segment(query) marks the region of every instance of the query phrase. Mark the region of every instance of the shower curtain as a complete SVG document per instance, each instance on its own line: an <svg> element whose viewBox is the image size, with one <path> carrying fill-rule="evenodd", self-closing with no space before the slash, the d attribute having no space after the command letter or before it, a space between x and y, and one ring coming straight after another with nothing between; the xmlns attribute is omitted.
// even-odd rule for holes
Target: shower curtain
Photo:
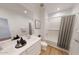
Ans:
<svg viewBox="0 0 79 59"><path fill-rule="evenodd" d="M75 15L71 15L69 16L65 16L61 18L61 23L59 33L58 41L57 46L58 46L64 49L69 50L70 42L72 34L73 26L75 18Z"/></svg>

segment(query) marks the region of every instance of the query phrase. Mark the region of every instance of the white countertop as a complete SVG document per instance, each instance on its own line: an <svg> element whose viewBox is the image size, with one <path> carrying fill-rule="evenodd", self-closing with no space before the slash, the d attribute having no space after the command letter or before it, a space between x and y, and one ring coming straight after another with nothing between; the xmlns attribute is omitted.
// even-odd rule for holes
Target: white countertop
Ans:
<svg viewBox="0 0 79 59"><path fill-rule="evenodd" d="M17 49L15 48L16 42L18 40L15 40L11 41L11 39L1 42L0 43L0 47L2 47L2 50L0 51L0 55L17 55L21 54L21 53L29 48L38 41L41 39L39 37L31 36L31 38L29 39L26 38L28 37L22 36L25 41L26 39L27 43L26 45L22 47Z"/></svg>

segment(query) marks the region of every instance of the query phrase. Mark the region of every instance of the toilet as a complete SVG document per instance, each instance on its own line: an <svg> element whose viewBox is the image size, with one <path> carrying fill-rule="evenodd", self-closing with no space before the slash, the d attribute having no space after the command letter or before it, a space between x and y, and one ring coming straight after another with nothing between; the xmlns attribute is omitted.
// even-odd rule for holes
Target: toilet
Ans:
<svg viewBox="0 0 79 59"><path fill-rule="evenodd" d="M41 44L42 50L46 51L47 47L47 43L45 41L41 41Z"/></svg>

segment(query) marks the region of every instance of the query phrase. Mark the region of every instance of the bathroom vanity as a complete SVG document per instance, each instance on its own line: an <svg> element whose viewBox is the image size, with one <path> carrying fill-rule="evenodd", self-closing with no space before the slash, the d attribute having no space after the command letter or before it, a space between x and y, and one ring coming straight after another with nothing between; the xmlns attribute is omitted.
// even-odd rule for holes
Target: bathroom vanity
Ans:
<svg viewBox="0 0 79 59"><path fill-rule="evenodd" d="M22 36L24 40L28 41L26 42L28 43L24 46L20 48L15 48L16 42L18 40L15 40L11 41L11 39L4 41L0 42L0 49L1 47L0 51L0 55L39 55L41 51L41 38L35 36L31 36L31 38L29 40L26 36Z"/></svg>

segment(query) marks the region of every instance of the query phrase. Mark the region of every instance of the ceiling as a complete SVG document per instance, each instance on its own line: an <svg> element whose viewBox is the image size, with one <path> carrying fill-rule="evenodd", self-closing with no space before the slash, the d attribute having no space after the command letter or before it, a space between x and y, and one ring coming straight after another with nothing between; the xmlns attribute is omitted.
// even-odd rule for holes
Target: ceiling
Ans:
<svg viewBox="0 0 79 59"><path fill-rule="evenodd" d="M45 8L46 12L49 14L53 13L58 12L57 8L60 8L59 12L60 11L71 9L77 4L73 3L43 3ZM26 3L24 4L20 4L23 6L28 9L32 11L39 12L40 8L40 4L42 3Z"/></svg>
<svg viewBox="0 0 79 59"><path fill-rule="evenodd" d="M39 5L41 4L29 3L0 3L0 8L4 8L8 10L11 10L17 13L19 13L25 15L29 15L29 13L32 17L33 13L37 12L38 14L39 10ZM27 12L27 14L24 13L25 9Z"/></svg>
<svg viewBox="0 0 79 59"><path fill-rule="evenodd" d="M60 9L59 11L66 10L70 8L72 8L77 4L71 3L47 3L45 4L45 8L48 14L49 13L54 13L58 11L57 8L61 8Z"/></svg>
<svg viewBox="0 0 79 59"><path fill-rule="evenodd" d="M0 8L5 8L9 10L13 10L17 12L24 12L22 11L26 8L22 8L24 7L20 5L15 3L1 3L0 6Z"/></svg>
<svg viewBox="0 0 79 59"><path fill-rule="evenodd" d="M19 3L0 3L0 8L2 8L12 12L11 11L16 13L18 13L26 16L27 15L28 16L29 15L29 17L32 16L31 11L29 10L25 7ZM24 13L25 10L27 11L27 14ZM30 14L30 15L29 14Z"/></svg>
<svg viewBox="0 0 79 59"><path fill-rule="evenodd" d="M34 11L39 10L40 4L38 3L23 3L19 4L21 5L27 9L31 11Z"/></svg>
<svg viewBox="0 0 79 59"><path fill-rule="evenodd" d="M16 12L23 13L25 9L26 10L35 12L39 12L40 8L40 3L2 3L1 5L0 3L0 7L3 7L9 9L15 10ZM77 4L69 3L45 3L44 6L47 13L53 13L57 12L57 8L60 8L60 11L68 9L73 7Z"/></svg>

